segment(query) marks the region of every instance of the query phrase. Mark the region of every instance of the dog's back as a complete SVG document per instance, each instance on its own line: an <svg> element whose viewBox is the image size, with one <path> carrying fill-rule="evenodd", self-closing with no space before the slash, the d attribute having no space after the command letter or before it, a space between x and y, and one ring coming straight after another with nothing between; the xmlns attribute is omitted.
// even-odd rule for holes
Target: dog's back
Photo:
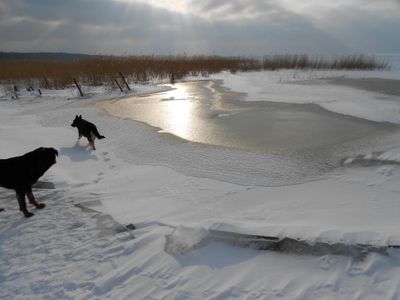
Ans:
<svg viewBox="0 0 400 300"><path fill-rule="evenodd" d="M23 168L21 167L23 164L23 158L24 157L20 156L18 157L14 157L7 159L0 159L0 185L6 188L13 189L15 189L16 183L15 185L15 181L19 179L19 174L23 175Z"/></svg>
<svg viewBox="0 0 400 300"><path fill-rule="evenodd" d="M0 159L0 186L11 189L25 188L30 186L36 182L52 165L56 163L56 157L59 153L53 148L48 148L40 147L21 156L4 159Z"/></svg>

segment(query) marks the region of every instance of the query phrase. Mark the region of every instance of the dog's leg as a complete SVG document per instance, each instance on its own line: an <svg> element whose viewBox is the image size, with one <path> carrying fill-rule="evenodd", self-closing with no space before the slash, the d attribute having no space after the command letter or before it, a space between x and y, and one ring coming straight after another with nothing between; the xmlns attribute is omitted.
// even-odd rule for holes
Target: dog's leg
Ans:
<svg viewBox="0 0 400 300"><path fill-rule="evenodd" d="M28 190L27 188L26 194L28 198L30 203L36 207L38 209L42 209L46 206L45 205L44 203L39 203L36 201L31 188L29 188Z"/></svg>
<svg viewBox="0 0 400 300"><path fill-rule="evenodd" d="M27 218L29 218L33 216L34 214L29 212L27 209L25 199L25 191L23 190L17 190L16 193L17 198L19 205L20 210L24 215Z"/></svg>
<svg viewBox="0 0 400 300"><path fill-rule="evenodd" d="M92 147L93 150L96 150L95 145L95 136L93 132L92 133L91 131L90 136L91 134L89 142Z"/></svg>
<svg viewBox="0 0 400 300"><path fill-rule="evenodd" d="M94 144L94 142L93 141L89 139L89 146L93 149L91 150L96 150Z"/></svg>
<svg viewBox="0 0 400 300"><path fill-rule="evenodd" d="M83 136L81 131L78 129L78 139L79 141L82 136Z"/></svg>

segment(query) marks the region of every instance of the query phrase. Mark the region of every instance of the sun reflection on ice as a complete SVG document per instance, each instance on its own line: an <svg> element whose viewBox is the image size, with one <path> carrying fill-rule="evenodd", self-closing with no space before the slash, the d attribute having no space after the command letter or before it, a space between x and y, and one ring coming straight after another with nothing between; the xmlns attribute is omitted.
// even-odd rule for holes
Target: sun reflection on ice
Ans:
<svg viewBox="0 0 400 300"><path fill-rule="evenodd" d="M165 113L165 117L168 125L167 131L172 132L178 136L187 139L191 139L193 132L193 116L195 105L193 101L194 99L193 95L189 94L186 87L180 86L173 90L167 92L162 100Z"/></svg>

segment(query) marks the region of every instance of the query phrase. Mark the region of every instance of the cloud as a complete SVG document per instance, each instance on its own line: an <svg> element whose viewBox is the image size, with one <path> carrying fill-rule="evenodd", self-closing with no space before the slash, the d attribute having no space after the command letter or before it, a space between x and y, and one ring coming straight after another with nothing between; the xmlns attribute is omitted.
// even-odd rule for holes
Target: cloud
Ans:
<svg viewBox="0 0 400 300"><path fill-rule="evenodd" d="M219 20L236 20L238 21L248 19L253 19L263 17L267 20L278 19L282 19L289 15L294 15L289 10L285 8L276 1L274 0L251 1L245 0L208 0L198 1L192 0L192 6L197 11L197 15L216 21Z"/></svg>
<svg viewBox="0 0 400 300"><path fill-rule="evenodd" d="M12 17L27 18L44 21L61 21L68 23L86 24L108 26L106 25L123 26L125 22L132 22L132 20L144 21L151 16L151 6L139 3L134 5L106 0L37 0L33 1L29 0L15 0L7 4ZM159 12L161 18L163 13Z"/></svg>
<svg viewBox="0 0 400 300"><path fill-rule="evenodd" d="M337 0L333 1L313 0L305 0L301 1L295 0L281 0L287 8L300 14L303 14L312 17L318 17L323 18L330 15L336 11L344 11L342 10L351 11L362 11L371 14L379 15L383 18L392 17L398 18L400 15L400 1L396 0L382 0L378 1L374 0Z"/></svg>
<svg viewBox="0 0 400 300"><path fill-rule="evenodd" d="M152 0L147 3L142 1L106 0L12 0L0 0L0 37L1 51L62 51L111 54L183 54L262 55L268 53L318 53L400 51L400 39L396 37L396 28L400 28L399 19L392 11L394 7L400 7L399 1L389 0L381 0L382 6L378 9L375 0L338 0L334 2L311 0L300 1L294 0L262 0L258 1L242 0L202 0L170 1L170 8L166 7L166 1Z"/></svg>

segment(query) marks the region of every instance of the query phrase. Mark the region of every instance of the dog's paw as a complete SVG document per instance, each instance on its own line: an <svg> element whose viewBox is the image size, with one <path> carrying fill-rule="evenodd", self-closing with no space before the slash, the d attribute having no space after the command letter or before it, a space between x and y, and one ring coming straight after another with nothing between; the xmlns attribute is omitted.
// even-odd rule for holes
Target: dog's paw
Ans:
<svg viewBox="0 0 400 300"><path fill-rule="evenodd" d="M45 204L43 203L37 203L39 204L35 207L38 209L42 209L45 208Z"/></svg>
<svg viewBox="0 0 400 300"><path fill-rule="evenodd" d="M25 212L27 213L24 213L25 218L29 218L33 216L34 216L34 214L29 212Z"/></svg>
<svg viewBox="0 0 400 300"><path fill-rule="evenodd" d="M0 212L4 210L4 208L0 208Z"/></svg>

